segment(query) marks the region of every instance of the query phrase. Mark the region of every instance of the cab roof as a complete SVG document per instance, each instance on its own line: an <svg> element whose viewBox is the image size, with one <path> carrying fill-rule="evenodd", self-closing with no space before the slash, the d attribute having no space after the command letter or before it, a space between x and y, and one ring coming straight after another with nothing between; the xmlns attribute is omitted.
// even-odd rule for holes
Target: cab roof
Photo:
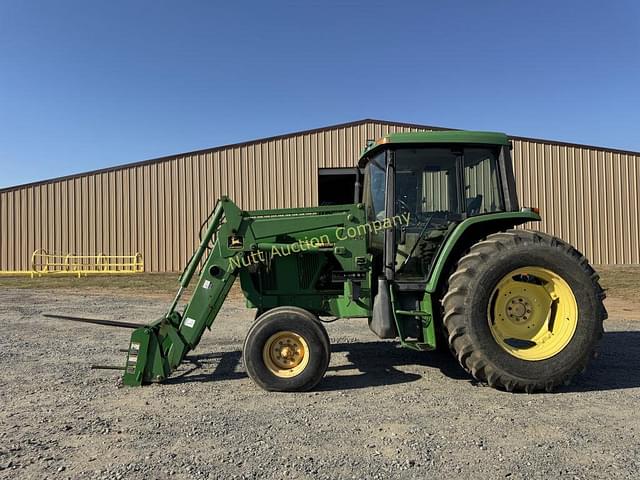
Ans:
<svg viewBox="0 0 640 480"><path fill-rule="evenodd" d="M428 131L422 132L390 133L375 141L368 144L363 151L358 162L359 167L363 167L366 163L370 153L376 150L381 150L390 144L457 144L455 143L470 144L509 145L509 138L505 133L493 132L457 130L455 131Z"/></svg>

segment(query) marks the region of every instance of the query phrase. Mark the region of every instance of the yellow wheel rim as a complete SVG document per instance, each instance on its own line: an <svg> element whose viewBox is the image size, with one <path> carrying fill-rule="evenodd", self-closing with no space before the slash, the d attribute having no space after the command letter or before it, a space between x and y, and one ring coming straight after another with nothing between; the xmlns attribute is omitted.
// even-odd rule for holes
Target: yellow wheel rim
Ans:
<svg viewBox="0 0 640 480"><path fill-rule="evenodd" d="M309 349L307 343L302 336L290 331L282 331L271 336L263 346L263 361L268 370L275 375L282 378L290 378L298 375L307 367L309 360Z"/></svg>
<svg viewBox="0 0 640 480"><path fill-rule="evenodd" d="M523 267L515 270L502 278L492 292L488 313L490 330L497 343L506 351L515 357L529 361L540 361L554 356L563 350L574 336L578 317L578 307L572 290L564 279L550 270L539 267Z"/></svg>

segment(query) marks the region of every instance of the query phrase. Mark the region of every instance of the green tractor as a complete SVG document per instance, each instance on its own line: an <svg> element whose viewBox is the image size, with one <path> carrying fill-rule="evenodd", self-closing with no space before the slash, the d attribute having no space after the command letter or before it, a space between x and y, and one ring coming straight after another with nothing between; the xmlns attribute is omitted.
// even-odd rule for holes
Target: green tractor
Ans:
<svg viewBox="0 0 640 480"><path fill-rule="evenodd" d="M404 347L427 351L446 345L465 370L479 381L509 391L550 391L583 370L594 355L607 313L603 305L604 294L597 275L583 255L567 243L543 233L514 227L541 219L536 208L519 208L507 135L498 133L459 131L390 134L367 145L359 160L354 204L308 208L244 211L224 196L200 230L206 230L199 246L181 276L179 291L164 318L134 329L128 351L123 380L127 386L165 380L198 344L205 329L210 328L237 276L249 307L257 309L257 318L249 330L242 350L248 375L262 388L275 391L305 391L320 383L330 361L330 340L319 317L368 318L370 329L381 339L398 339ZM198 270L197 285L184 309L177 309L182 294Z"/></svg>

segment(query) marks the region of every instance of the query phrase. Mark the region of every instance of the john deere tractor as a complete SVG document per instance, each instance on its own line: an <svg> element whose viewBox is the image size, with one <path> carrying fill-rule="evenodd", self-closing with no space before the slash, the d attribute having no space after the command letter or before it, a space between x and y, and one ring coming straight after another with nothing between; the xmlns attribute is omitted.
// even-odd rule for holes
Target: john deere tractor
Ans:
<svg viewBox="0 0 640 480"><path fill-rule="evenodd" d="M221 198L201 230L206 230L199 246L181 276L178 294L164 317L133 330L124 370L124 384L131 385L162 381L171 375L188 353L197 346L206 327L210 328L237 276L249 307L257 309L257 318L249 330L242 350L248 375L263 389L279 391L308 391L322 380L330 359L330 341L320 317L368 318L369 327L379 338L398 340L406 348L429 351L446 344L462 367L477 380L510 391L552 390L583 370L593 356L607 316L597 275L582 254L565 242L540 232L514 227L541 220L536 208L521 208L517 198L508 137L500 133L451 131L391 134L367 145L358 162L354 204L309 208L244 211L227 198ZM197 272L197 285L183 309L178 307L183 292Z"/></svg>

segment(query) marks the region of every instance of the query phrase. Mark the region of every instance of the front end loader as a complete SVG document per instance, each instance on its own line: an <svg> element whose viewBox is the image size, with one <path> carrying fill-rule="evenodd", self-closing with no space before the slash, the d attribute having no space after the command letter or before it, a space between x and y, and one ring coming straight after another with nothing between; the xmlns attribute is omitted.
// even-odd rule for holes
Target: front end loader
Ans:
<svg viewBox="0 0 640 480"><path fill-rule="evenodd" d="M468 373L480 381L508 391L552 390L583 370L594 354L606 314L597 274L579 252L561 240L543 233L516 227L541 220L536 208L519 208L508 139L503 133L450 131L391 134L368 144L359 160L354 204L311 208L245 211L223 196L205 223L200 244L181 275L179 291L163 318L133 330L124 368L124 384L133 386L167 379L211 327L234 281L238 278L249 307L257 309L257 317L247 334L242 351L248 376L264 389L278 391L309 390L320 382L330 361L330 340L319 317L368 318L370 329L381 338L397 338L404 347L428 351L444 343ZM195 276L196 285L184 308L179 308L183 293Z"/></svg>

